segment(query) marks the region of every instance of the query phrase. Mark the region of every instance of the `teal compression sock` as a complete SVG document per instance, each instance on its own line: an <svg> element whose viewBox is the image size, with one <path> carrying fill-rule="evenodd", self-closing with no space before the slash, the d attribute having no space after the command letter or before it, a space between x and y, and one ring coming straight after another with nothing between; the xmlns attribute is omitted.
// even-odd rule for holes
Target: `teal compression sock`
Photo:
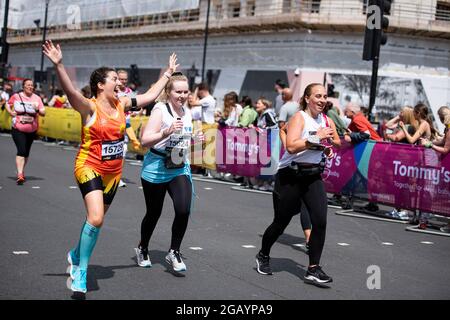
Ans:
<svg viewBox="0 0 450 320"><path fill-rule="evenodd" d="M87 270L88 264L97 240L100 229L91 225L85 220L80 237L79 243L75 252L79 254L79 268L82 270Z"/></svg>

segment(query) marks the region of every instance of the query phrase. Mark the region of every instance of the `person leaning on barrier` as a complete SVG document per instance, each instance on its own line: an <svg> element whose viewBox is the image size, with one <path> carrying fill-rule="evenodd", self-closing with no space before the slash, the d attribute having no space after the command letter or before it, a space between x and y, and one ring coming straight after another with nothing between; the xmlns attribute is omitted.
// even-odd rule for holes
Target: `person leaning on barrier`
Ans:
<svg viewBox="0 0 450 320"><path fill-rule="evenodd" d="M140 108L155 100L161 92L178 65L176 55L172 54L169 59L168 69L153 87L143 94L138 95L134 98L118 96L120 83L116 72L113 68L102 67L93 71L90 78L90 86L93 97L89 99L85 97L74 86L63 64L63 55L59 45L53 45L52 41L47 41L43 46L43 52L53 64L62 87L74 109L80 113L82 124L80 149L76 157L75 163L74 174L83 198L87 213L87 217L82 227L78 245L67 253L67 258L70 265L71 291L86 293L87 289L87 273L88 265L107 211L115 196L122 173L123 161L124 136L126 124L124 112L136 108Z"/></svg>
<svg viewBox="0 0 450 320"><path fill-rule="evenodd" d="M345 106L344 113L347 118L352 119L349 125L347 131L344 135L344 139L348 142L357 143L365 141L369 139L379 141L383 140L374 129L371 123L367 119L362 111L360 106L354 103L350 102Z"/></svg>
<svg viewBox="0 0 450 320"><path fill-rule="evenodd" d="M412 135L408 132L406 124L402 121L399 121L399 126L404 132L406 138L409 143L414 144L420 144L420 139L422 138L429 139L433 140L437 135L437 130L435 129L431 119L429 115L429 108L425 104L419 103L414 108L414 115L415 119L419 122L418 130Z"/></svg>
<svg viewBox="0 0 450 320"><path fill-rule="evenodd" d="M414 116L413 108L409 106L403 107L398 115L387 122L385 126L386 126L385 135L385 139L389 141L403 143L409 143L406 137L405 133L399 125L400 122L403 122L405 125L409 134L414 135L420 125Z"/></svg>
<svg viewBox="0 0 450 320"><path fill-rule="evenodd" d="M319 264L325 240L327 217L327 197L321 174L325 167L326 158L334 157L333 146L340 147L340 140L334 122L323 113L327 100L327 90L320 84L314 83L307 86L301 101L301 111L297 112L290 120L287 127L286 147L287 151L282 157L279 163L278 171L275 176L275 185L273 193L274 219L272 223L264 232L261 249L256 257L257 272L266 275L272 274L269 257L271 248L288 225L293 216L299 213L303 202L308 210L312 227L311 236L309 242L309 265L304 278L305 282L319 285L332 282L332 278L325 274Z"/></svg>

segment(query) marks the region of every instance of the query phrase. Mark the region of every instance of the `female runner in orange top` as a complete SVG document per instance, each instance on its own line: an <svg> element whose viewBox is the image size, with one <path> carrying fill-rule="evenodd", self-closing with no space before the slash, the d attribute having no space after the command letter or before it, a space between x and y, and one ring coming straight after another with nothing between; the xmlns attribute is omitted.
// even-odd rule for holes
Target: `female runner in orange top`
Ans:
<svg viewBox="0 0 450 320"><path fill-rule="evenodd" d="M168 69L160 79L146 92L133 98L125 97L118 97L120 83L115 69L104 67L97 69L91 74L90 81L91 92L93 97L89 99L85 98L73 85L62 62L63 55L60 46L48 41L43 46L43 52L53 64L62 87L74 109L80 113L82 122L82 139L79 152L76 157L74 173L83 197L87 212L87 218L82 228L79 242L76 248L69 251L67 256L70 266L70 275L73 281L71 287L72 291L85 293L87 291L86 276L89 259L95 246L99 231L103 223L105 214L115 195L122 173L125 120L124 112L133 107L141 107L149 104L157 98L178 66L175 53L170 56Z"/></svg>

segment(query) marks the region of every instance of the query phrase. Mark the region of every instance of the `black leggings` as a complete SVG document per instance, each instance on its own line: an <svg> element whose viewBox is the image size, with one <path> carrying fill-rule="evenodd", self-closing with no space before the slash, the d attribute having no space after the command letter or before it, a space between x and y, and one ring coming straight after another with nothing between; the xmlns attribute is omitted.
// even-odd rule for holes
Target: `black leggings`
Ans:
<svg viewBox="0 0 450 320"><path fill-rule="evenodd" d="M283 168L278 171L275 178L275 185L273 193L274 219L272 223L266 230L263 236L261 253L269 256L271 248L278 238L285 230L293 216L297 214L301 211L302 200L307 208L312 226L311 236L309 242L309 261L310 265L317 265L319 264L325 240L327 219L327 198L323 183L319 174L300 178L296 178L294 172L288 168Z"/></svg>
<svg viewBox="0 0 450 320"><path fill-rule="evenodd" d="M14 128L12 128L11 132L13 140L16 146L17 150L17 156L28 158L30 152L31 146L35 138L37 132L33 132L29 133L20 131Z"/></svg>
<svg viewBox="0 0 450 320"><path fill-rule="evenodd" d="M167 191L172 199L175 211L175 217L172 226L172 236L170 249L179 250L187 227L190 211L192 192L192 186L188 177L184 175L175 178L169 182L156 184L141 179L144 193L147 211L145 216L142 221L141 226L141 235L140 248L147 248L150 239L161 215L163 205L166 192Z"/></svg>

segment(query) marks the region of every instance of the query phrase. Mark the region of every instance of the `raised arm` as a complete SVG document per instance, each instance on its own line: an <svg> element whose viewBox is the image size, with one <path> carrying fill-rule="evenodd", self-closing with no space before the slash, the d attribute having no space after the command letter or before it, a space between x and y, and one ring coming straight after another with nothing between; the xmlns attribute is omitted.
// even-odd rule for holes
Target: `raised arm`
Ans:
<svg viewBox="0 0 450 320"><path fill-rule="evenodd" d="M170 77L176 70L180 66L177 63L177 56L173 52L169 59L169 64L167 69L159 80L143 94L137 95L136 98L136 102L138 107L143 107L155 101L164 89ZM120 99L125 109L125 111L129 110L132 106L131 102L131 98L127 97L123 97Z"/></svg>
<svg viewBox="0 0 450 320"><path fill-rule="evenodd" d="M69 101L72 107L82 115L87 115L94 111L93 110L92 104L89 99L85 98L80 91L76 89L72 83L62 62L63 57L61 49L59 44L55 45L49 39L43 46L43 52L47 57L54 65L57 75L63 90L66 94Z"/></svg>

